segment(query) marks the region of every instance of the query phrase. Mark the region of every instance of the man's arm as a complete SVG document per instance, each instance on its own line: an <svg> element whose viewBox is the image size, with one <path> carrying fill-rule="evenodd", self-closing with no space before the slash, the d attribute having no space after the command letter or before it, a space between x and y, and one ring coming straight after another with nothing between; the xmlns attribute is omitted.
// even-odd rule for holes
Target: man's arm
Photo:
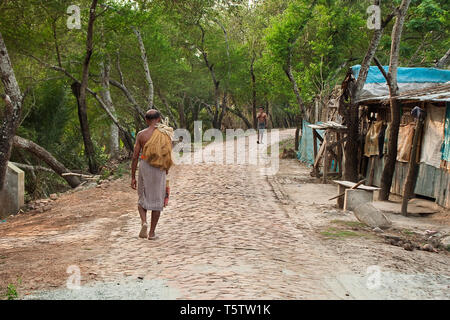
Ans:
<svg viewBox="0 0 450 320"><path fill-rule="evenodd" d="M131 187L134 189L136 189L136 172L139 156L141 150L140 135L139 133L136 138L136 142L133 155L132 161L131 174L132 178Z"/></svg>

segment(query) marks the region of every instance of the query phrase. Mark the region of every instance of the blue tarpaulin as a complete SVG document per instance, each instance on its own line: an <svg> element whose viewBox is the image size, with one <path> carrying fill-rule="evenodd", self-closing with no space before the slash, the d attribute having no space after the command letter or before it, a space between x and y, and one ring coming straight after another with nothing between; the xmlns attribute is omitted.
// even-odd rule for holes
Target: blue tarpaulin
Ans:
<svg viewBox="0 0 450 320"><path fill-rule="evenodd" d="M303 119L302 131L302 135L299 144L299 150L297 154L298 159L303 162L312 165L314 164L314 160L313 133L312 128L309 127L310 123L304 120ZM321 131L317 131L319 135L323 136L324 131L319 130ZM319 144L317 141L317 148L319 148Z"/></svg>
<svg viewBox="0 0 450 320"><path fill-rule="evenodd" d="M433 68L407 68L399 67L397 75L398 79L398 83L445 83L450 81L450 70L445 70ZM371 66L367 77L366 84L373 83L386 83L386 80L383 75L380 71L377 66ZM352 67L353 73L356 79L359 75L361 66L357 65ZM388 73L389 67L384 65L383 69Z"/></svg>
<svg viewBox="0 0 450 320"><path fill-rule="evenodd" d="M445 121L444 138L444 142L442 148L442 160L449 161L450 161L450 104L448 101L446 104L446 116Z"/></svg>

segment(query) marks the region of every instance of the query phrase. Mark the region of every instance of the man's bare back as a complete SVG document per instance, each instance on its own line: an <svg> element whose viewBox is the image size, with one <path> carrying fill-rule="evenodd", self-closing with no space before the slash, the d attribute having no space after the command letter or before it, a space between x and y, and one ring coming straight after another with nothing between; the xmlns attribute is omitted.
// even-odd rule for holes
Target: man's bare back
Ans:
<svg viewBox="0 0 450 320"><path fill-rule="evenodd" d="M261 123L266 123L267 115L265 112L260 112L257 116L258 122Z"/></svg>
<svg viewBox="0 0 450 320"><path fill-rule="evenodd" d="M148 141L152 135L155 129L155 127L149 127L139 132L136 139L140 149L139 148L139 153L143 151L142 150L145 145Z"/></svg>

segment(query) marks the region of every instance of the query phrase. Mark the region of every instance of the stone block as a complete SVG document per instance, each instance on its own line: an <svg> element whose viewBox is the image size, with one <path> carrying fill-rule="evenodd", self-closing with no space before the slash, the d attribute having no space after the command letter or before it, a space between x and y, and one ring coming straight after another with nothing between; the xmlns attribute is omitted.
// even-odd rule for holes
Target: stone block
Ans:
<svg viewBox="0 0 450 320"><path fill-rule="evenodd" d="M374 207L372 203L365 203L356 207L353 211L357 219L361 222L373 228L377 227L383 229L389 228L393 224L381 211Z"/></svg>
<svg viewBox="0 0 450 320"><path fill-rule="evenodd" d="M4 218L12 214L16 214L24 204L24 196L25 192L24 183L25 175L23 171L14 165L8 162L8 167L7 169L4 188L0 193L0 218Z"/></svg>
<svg viewBox="0 0 450 320"><path fill-rule="evenodd" d="M373 193L372 191L368 191L355 189L346 189L345 192L344 201L344 205L343 209L345 210L352 211L358 206L365 203L372 203L373 201Z"/></svg>

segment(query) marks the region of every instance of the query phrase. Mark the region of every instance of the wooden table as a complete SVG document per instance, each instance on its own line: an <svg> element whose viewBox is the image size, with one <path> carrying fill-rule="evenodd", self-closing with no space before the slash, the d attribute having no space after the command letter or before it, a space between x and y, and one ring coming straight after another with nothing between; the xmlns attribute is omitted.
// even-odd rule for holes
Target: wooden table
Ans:
<svg viewBox="0 0 450 320"><path fill-rule="evenodd" d="M338 184L338 195L344 193L346 189L349 189L354 187L357 183L346 181L333 180L334 183ZM363 190L367 191L372 192L380 190L381 188L371 186L361 185L356 188L357 189ZM340 197L338 198L337 199L337 203L339 208L343 208L344 206L344 197Z"/></svg>

